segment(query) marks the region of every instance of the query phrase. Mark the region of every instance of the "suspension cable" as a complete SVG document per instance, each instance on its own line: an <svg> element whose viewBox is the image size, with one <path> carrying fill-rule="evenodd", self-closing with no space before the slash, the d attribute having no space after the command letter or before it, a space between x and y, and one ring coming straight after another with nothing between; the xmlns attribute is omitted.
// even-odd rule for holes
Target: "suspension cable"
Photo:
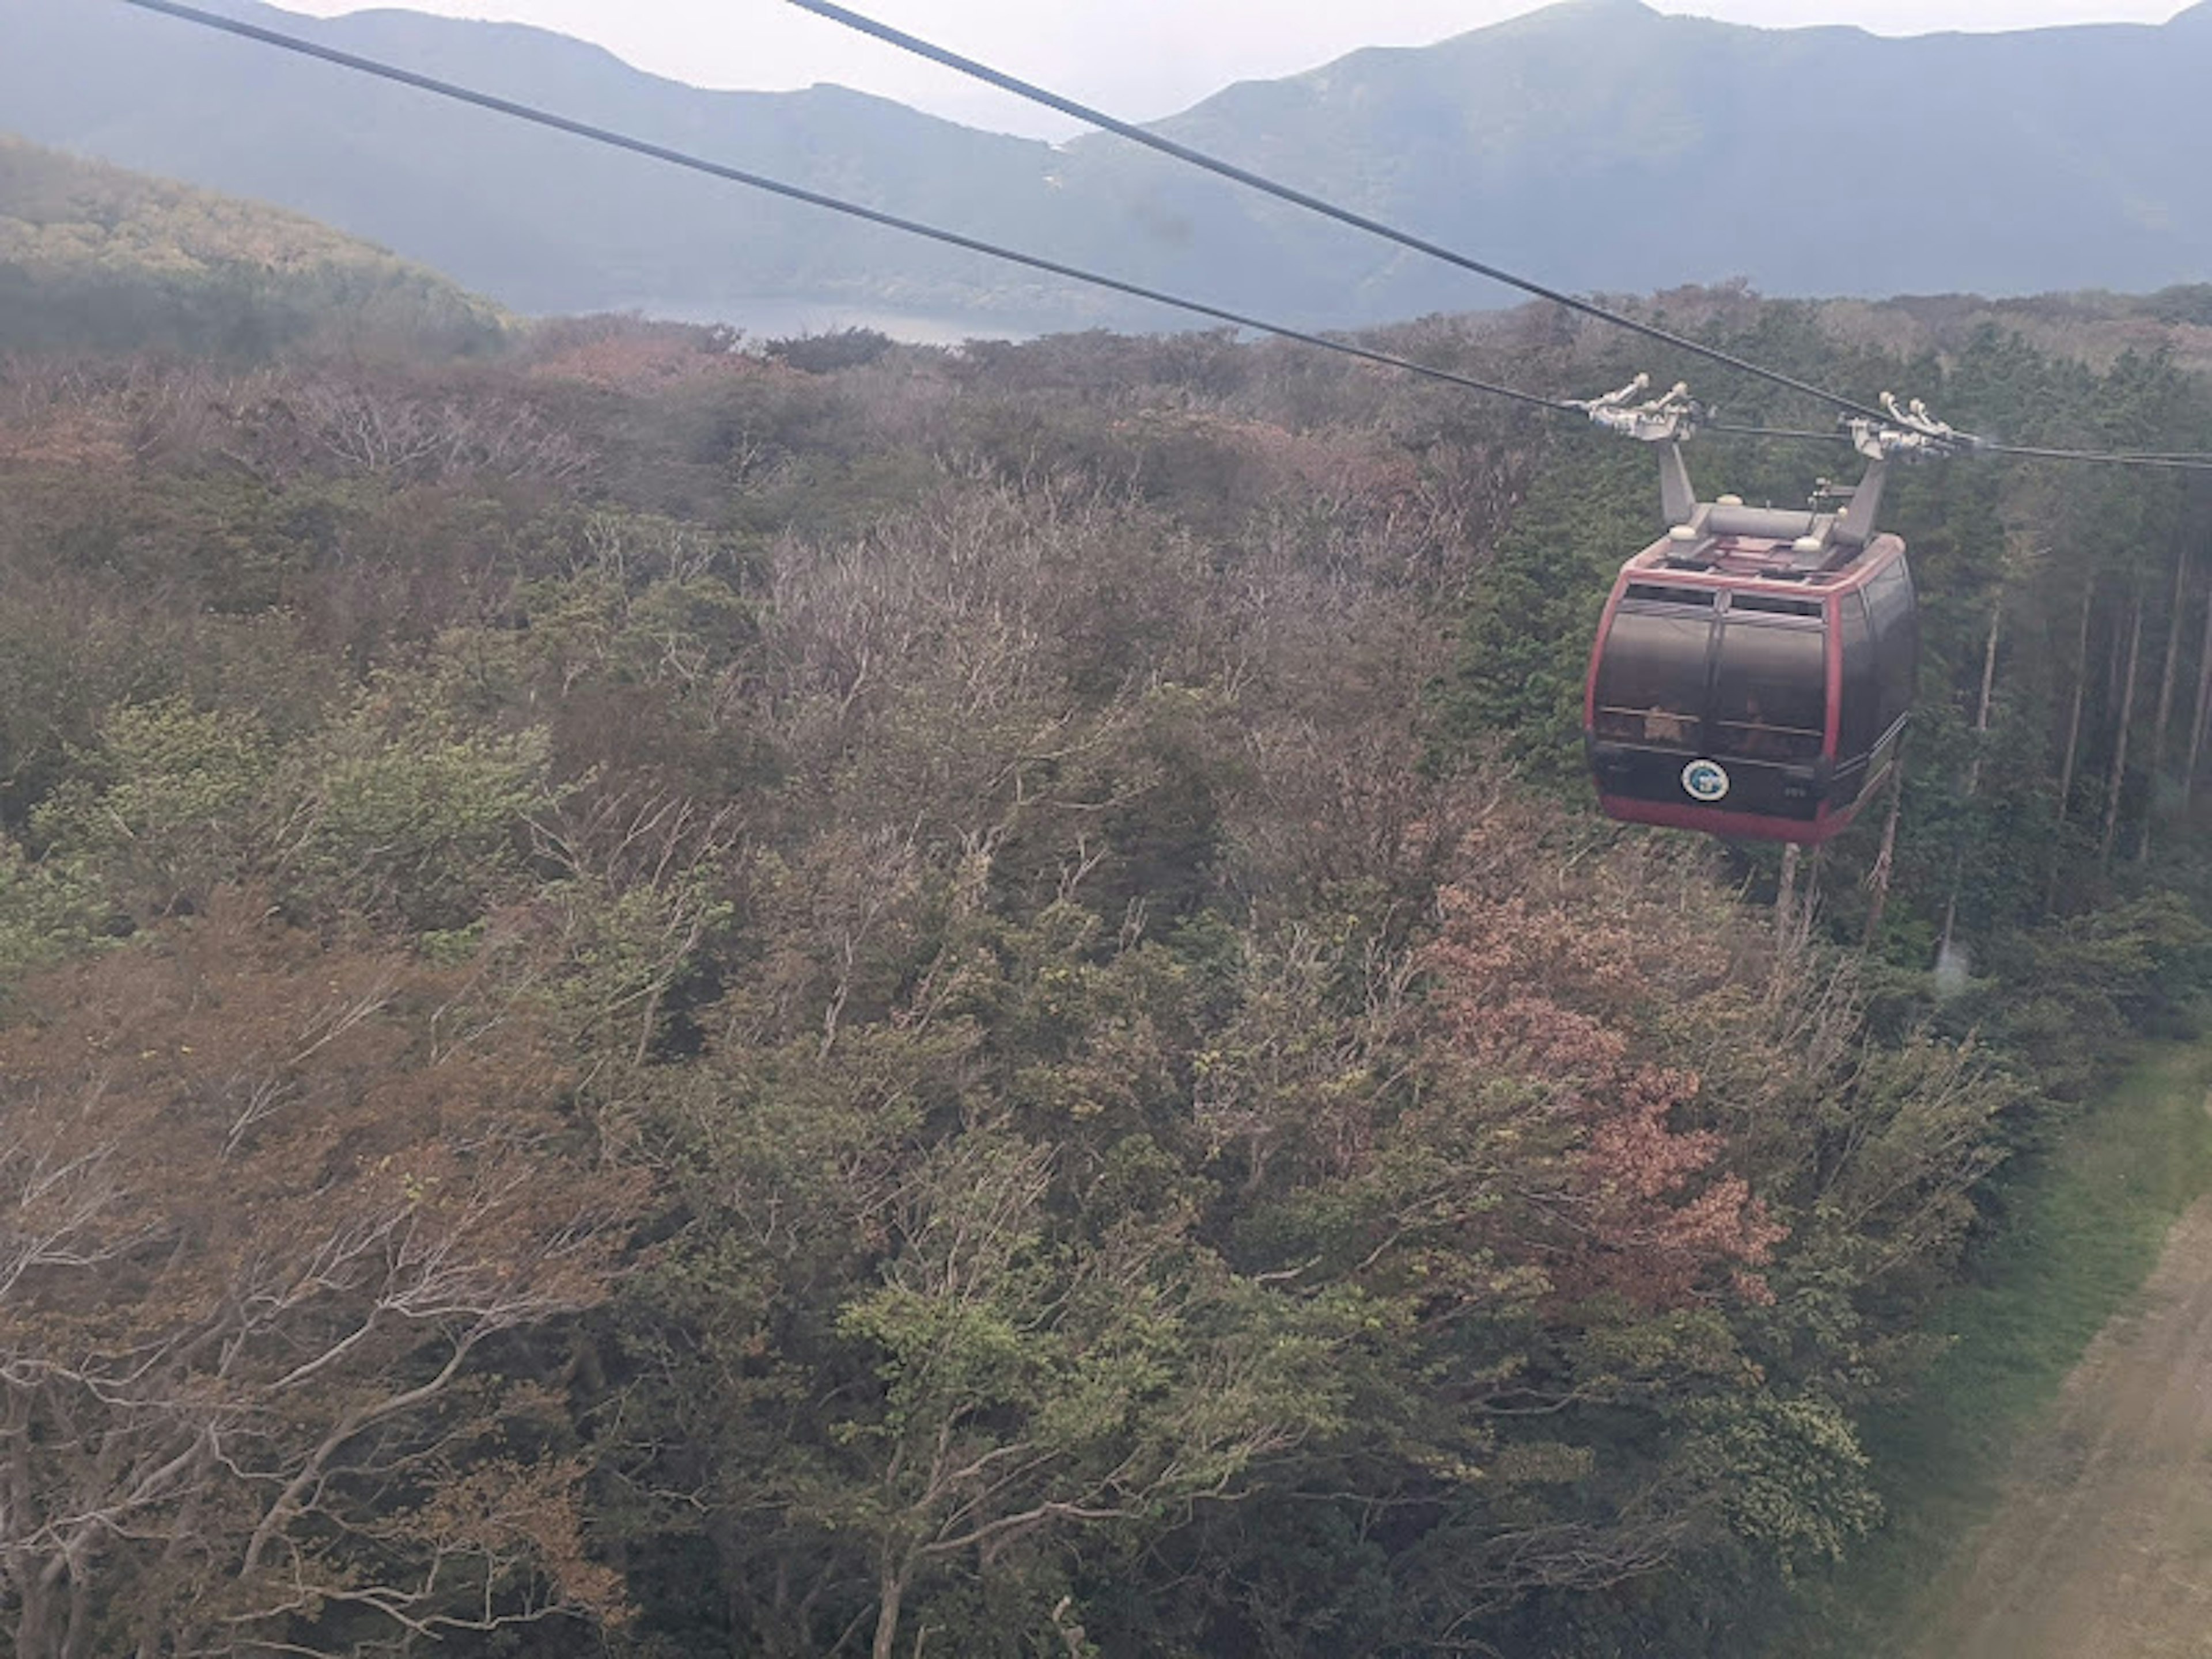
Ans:
<svg viewBox="0 0 2212 1659"><path fill-rule="evenodd" d="M2017 459L2061 463L2106 465L2141 469L2212 472L2212 456L2186 453L2106 452L2009 445L1988 441L1961 438L1958 453ZM1844 432L1750 427L1717 422L1699 422L1696 428L1697 433L1784 441L1834 444L1850 444L1851 437Z"/></svg>
<svg viewBox="0 0 2212 1659"><path fill-rule="evenodd" d="M1698 433L1762 438L1780 441L1829 443L1849 443L1852 441L1848 434L1840 430L1829 431L1748 427L1717 422L1700 422L1697 428Z"/></svg>
<svg viewBox="0 0 2212 1659"><path fill-rule="evenodd" d="M2189 471L2212 471L2212 456L2192 453L2151 453L2124 452L2104 452L2013 445L1978 439L1970 445L1973 452L2008 458L2054 462L2108 465L2140 468Z"/></svg>
<svg viewBox="0 0 2212 1659"><path fill-rule="evenodd" d="M789 0L789 3L900 49L1177 160L1334 220L1574 311L1825 402L1851 415L1886 421L1881 410L1717 348L1533 281L1125 120L866 15L834 0ZM2212 466L2212 456L2113 453L2007 445L1962 433L1959 441L1970 450L2026 459L2194 470ZM1704 430L1828 441L1841 434L1707 427Z"/></svg>
<svg viewBox="0 0 2212 1659"><path fill-rule="evenodd" d="M1559 306L1817 399L1850 414L1879 420L1887 418L1875 408L1659 326L1553 289L1127 122L865 15L831 0L788 0L793 5L898 48L1224 178Z"/></svg>

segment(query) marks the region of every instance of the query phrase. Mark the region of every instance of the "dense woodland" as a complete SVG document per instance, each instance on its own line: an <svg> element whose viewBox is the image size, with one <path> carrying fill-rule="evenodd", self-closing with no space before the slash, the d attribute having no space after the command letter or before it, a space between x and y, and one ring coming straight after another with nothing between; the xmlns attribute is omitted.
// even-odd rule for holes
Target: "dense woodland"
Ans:
<svg viewBox="0 0 2212 1659"><path fill-rule="evenodd" d="M2063 1133L2136 1032L2179 1027L2212 971L2212 494L2182 476L1955 459L1892 485L1926 599L1923 708L1901 790L1818 860L1620 830L1595 817L1577 774L1580 672L1607 575L1656 522L1648 451L1372 368L1218 336L1064 337L938 352L858 335L769 343L623 319L544 324L459 349L435 311L207 356L188 308L143 304L0 361L0 1599L22 1659L296 1655L1247 1656L1757 1655L1883 1516L1863 1428L1935 1352L1928 1310L2005 1222L2008 1174ZM2069 356L2008 331L1717 294L1671 295L1668 320L1863 398L1892 387L2016 441L2212 449L2208 388L2156 348ZM1490 377L1586 395L1674 365L1528 313L1401 329L1391 347ZM1700 485L1794 501L1850 451L1701 438ZM1803 425L1807 410L1698 373L1732 418Z"/></svg>

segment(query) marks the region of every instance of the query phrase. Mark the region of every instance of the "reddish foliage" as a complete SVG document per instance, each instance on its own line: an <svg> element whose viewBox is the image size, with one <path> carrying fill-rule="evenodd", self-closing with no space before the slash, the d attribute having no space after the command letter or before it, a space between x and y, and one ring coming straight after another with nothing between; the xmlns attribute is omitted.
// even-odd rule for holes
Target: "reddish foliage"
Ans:
<svg viewBox="0 0 2212 1659"><path fill-rule="evenodd" d="M1553 1286L1569 1299L1612 1292L1648 1309L1675 1307L1712 1297L1724 1286L1754 1302L1770 1295L1755 1272L1785 1234L1741 1176L1724 1172L1724 1139L1712 1130L1677 1128L1670 1120L1698 1096L1698 1077L1647 1057L1631 1011L1643 983L1640 940L1585 915L1534 911L1521 896L1489 900L1465 886L1443 892L1443 930L1420 957L1432 987L1428 1009L1447 1064L1462 1086L1478 1089L1503 1079L1533 1086L1527 1145L1554 1149L1547 1167L1529 1173L1526 1188L1545 1237L1516 1241L1544 1255Z"/></svg>
<svg viewBox="0 0 2212 1659"><path fill-rule="evenodd" d="M534 378L575 381L644 397L661 389L709 378L796 381L804 378L796 371L757 355L732 349L734 342L714 330L617 316L560 319L538 325L532 333L526 372Z"/></svg>

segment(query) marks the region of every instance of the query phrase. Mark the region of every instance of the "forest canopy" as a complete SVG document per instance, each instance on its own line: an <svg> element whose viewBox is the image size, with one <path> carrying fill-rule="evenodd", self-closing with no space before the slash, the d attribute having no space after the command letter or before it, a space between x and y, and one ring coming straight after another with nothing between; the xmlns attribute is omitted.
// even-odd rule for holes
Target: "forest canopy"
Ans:
<svg viewBox="0 0 2212 1659"><path fill-rule="evenodd" d="M0 1601L25 1659L112 1653L977 1655L1747 1654L1881 1521L1883 1481L1862 1425L1929 1357L1929 1311L2002 1210L2007 1169L2057 1134L2137 1032L2180 1021L2212 969L2205 837L2212 553L2201 486L1974 459L1910 473L1892 491L1927 598L1922 714L1901 790L1817 861L1621 830L1596 818L1577 776L1579 675L1606 576L1653 531L1650 456L1520 410L1227 336L1069 337L945 351L849 339L744 350L722 331L598 318L366 355L228 349L161 313L143 337L64 326L0 358ZM2019 441L2212 449L2207 386L2158 349L2051 352L1991 323L1784 305L1723 290L1653 302L1674 325L1867 398L1893 386ZM1640 367L1601 337L1523 314L1411 325L1389 347L1514 383L1597 391ZM1692 456L1702 484L1794 501L1825 460L1716 437ZM0 281L106 259L67 207ZM191 283L267 314L181 229ZM1734 412L1795 423L1755 388L1711 386Z"/></svg>

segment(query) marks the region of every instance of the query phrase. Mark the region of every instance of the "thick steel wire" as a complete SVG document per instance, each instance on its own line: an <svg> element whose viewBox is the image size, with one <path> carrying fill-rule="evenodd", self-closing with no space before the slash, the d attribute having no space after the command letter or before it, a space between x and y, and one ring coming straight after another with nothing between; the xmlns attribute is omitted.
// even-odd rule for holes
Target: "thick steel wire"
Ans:
<svg viewBox="0 0 2212 1659"><path fill-rule="evenodd" d="M121 0L123 3L290 52L867 222L1064 278L1472 391L1556 411L1580 412L1568 401L1516 389L1176 295L883 211L528 105L171 0Z"/></svg>
<svg viewBox="0 0 2212 1659"><path fill-rule="evenodd" d="M2013 445L1978 439L1971 441L1969 447L1975 453L2013 459L2064 463L2108 465L2139 468L2201 471L2212 470L2212 456L2186 453L2145 453L2125 452L2104 452Z"/></svg>
<svg viewBox="0 0 2212 1659"><path fill-rule="evenodd" d="M1893 424L1885 411L1699 341L1563 292L1189 146L889 25L830 0L787 0L789 3L897 48L1188 164L1351 227L1576 312L1830 404L1849 414ZM2190 470L2212 470L2212 456L2111 453L2004 445L1962 432L1959 441L1966 450L2022 458ZM1770 432L1759 434L1826 440L1838 434ZM1748 429L1706 427L1704 430L1747 433Z"/></svg>
<svg viewBox="0 0 2212 1659"><path fill-rule="evenodd" d="M1698 424L1698 433L1771 439L1779 441L1833 443L1846 443L1850 441L1848 434L1839 430L1826 431L1748 427L1715 422Z"/></svg>
<svg viewBox="0 0 2212 1659"><path fill-rule="evenodd" d="M789 0L789 3L905 51L1201 169L1477 275L1744 374L1802 393L1855 415L1879 420L1888 418L1878 409L1717 348L1554 289L1167 137L902 31L830 0Z"/></svg>

